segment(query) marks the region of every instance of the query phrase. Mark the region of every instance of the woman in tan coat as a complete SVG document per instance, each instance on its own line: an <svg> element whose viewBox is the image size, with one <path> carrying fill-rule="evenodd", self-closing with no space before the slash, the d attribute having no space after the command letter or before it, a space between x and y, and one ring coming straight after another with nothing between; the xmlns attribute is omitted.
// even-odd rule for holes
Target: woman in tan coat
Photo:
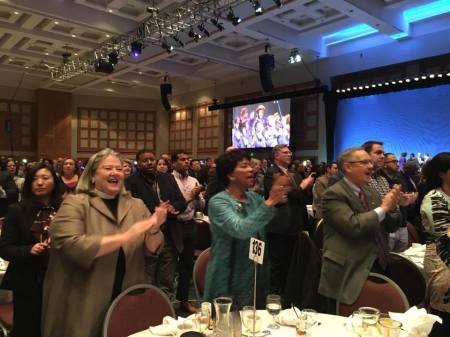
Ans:
<svg viewBox="0 0 450 337"><path fill-rule="evenodd" d="M52 224L51 231L51 255L44 286L43 305L43 337L97 337L101 335L101 327L108 308L114 298L123 290L133 285L145 282L144 269L144 255L157 252L163 240L159 227L165 220L167 211L165 203L158 207L151 217L143 202L130 196L123 188L122 162L117 153L109 149L104 149L91 157L77 185L76 193L67 197L64 201Z"/></svg>

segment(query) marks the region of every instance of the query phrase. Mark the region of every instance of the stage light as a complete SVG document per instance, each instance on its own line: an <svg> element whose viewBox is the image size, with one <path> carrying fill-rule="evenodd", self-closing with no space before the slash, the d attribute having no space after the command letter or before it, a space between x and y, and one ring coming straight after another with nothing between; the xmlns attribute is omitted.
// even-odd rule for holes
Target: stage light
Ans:
<svg viewBox="0 0 450 337"><path fill-rule="evenodd" d="M354 88L353 86L353 90L357 90L357 89L356 85Z"/></svg>
<svg viewBox="0 0 450 337"><path fill-rule="evenodd" d="M446 72L448 73L445 75L450 77L450 72Z"/></svg>
<svg viewBox="0 0 450 337"><path fill-rule="evenodd" d="M199 42L197 41L202 38L202 36L194 31L192 27L191 28L189 32L188 31L188 36L192 38L195 42Z"/></svg>
<svg viewBox="0 0 450 337"><path fill-rule="evenodd" d="M168 54L170 54L173 50L174 49L172 45L170 44L165 40L163 40L161 46L164 50L165 49Z"/></svg>
<svg viewBox="0 0 450 337"><path fill-rule="evenodd" d="M401 84L403 83L403 80L398 80L398 83Z"/></svg>
<svg viewBox="0 0 450 337"><path fill-rule="evenodd" d="M406 78L405 81L406 82L408 83L412 81L408 78Z"/></svg>
<svg viewBox="0 0 450 337"><path fill-rule="evenodd" d="M297 48L293 48L290 53L289 60L288 58L288 63L292 64L301 62L301 56Z"/></svg>
<svg viewBox="0 0 450 337"><path fill-rule="evenodd" d="M383 84L382 83L378 83L378 85L380 88Z"/></svg>
<svg viewBox="0 0 450 337"><path fill-rule="evenodd" d="M277 7L281 7L282 5L282 4L281 0L273 0L273 1L276 5Z"/></svg>
<svg viewBox="0 0 450 337"><path fill-rule="evenodd" d="M174 37L173 35L173 40L178 43L180 47L184 47L185 46L183 42L181 40L176 34Z"/></svg>
<svg viewBox="0 0 450 337"><path fill-rule="evenodd" d="M391 84L395 85L397 82L395 81L391 81Z"/></svg>
<svg viewBox="0 0 450 337"><path fill-rule="evenodd" d="M223 31L225 29L222 23L219 22L218 19L212 18L210 20L213 25L219 29L219 31Z"/></svg>
<svg viewBox="0 0 450 337"><path fill-rule="evenodd" d="M227 19L232 22L233 25L236 26L243 21L242 20L240 17L236 16L235 15L231 7L230 10L228 14L227 15Z"/></svg>
<svg viewBox="0 0 450 337"><path fill-rule="evenodd" d="M376 87L376 84L372 84L371 87L374 88Z"/></svg>
<svg viewBox="0 0 450 337"><path fill-rule="evenodd" d="M443 76L443 75L439 73L437 76L440 78L444 77Z"/></svg>
<svg viewBox="0 0 450 337"><path fill-rule="evenodd" d="M365 88L368 89L370 88L369 85L365 85Z"/></svg>
<svg viewBox="0 0 450 337"><path fill-rule="evenodd" d="M430 73L429 78L433 79L435 76L435 74L431 74Z"/></svg>
<svg viewBox="0 0 450 337"><path fill-rule="evenodd" d="M366 24L358 24L360 25L353 26L336 32L323 37L323 41L326 46L330 46L365 36L378 32L378 30Z"/></svg>
<svg viewBox="0 0 450 337"><path fill-rule="evenodd" d="M114 67L118 62L118 56L119 56L117 52L115 50L113 51L112 52L108 54L108 59L109 63L111 63Z"/></svg>
<svg viewBox="0 0 450 337"><path fill-rule="evenodd" d="M424 75L423 76L422 74L421 79L426 79L428 77Z"/></svg>
<svg viewBox="0 0 450 337"><path fill-rule="evenodd" d="M198 25L197 28L208 37L210 37L210 35L209 31L205 28L203 23L202 23Z"/></svg>
<svg viewBox="0 0 450 337"><path fill-rule="evenodd" d="M391 83L388 82L383 83L387 86Z"/></svg>
<svg viewBox="0 0 450 337"><path fill-rule="evenodd" d="M139 57L141 55L142 51L142 43L138 41L135 41L131 43L130 47L131 51L131 55L134 57Z"/></svg>
<svg viewBox="0 0 450 337"><path fill-rule="evenodd" d="M414 77L415 82L416 81L419 81L419 78L418 77Z"/></svg>
<svg viewBox="0 0 450 337"><path fill-rule="evenodd" d="M358 89L361 90L363 89L363 86L359 86Z"/></svg>
<svg viewBox="0 0 450 337"><path fill-rule="evenodd" d="M263 14L263 9L259 1L255 0L251 0L255 15L258 16Z"/></svg>
<svg viewBox="0 0 450 337"><path fill-rule="evenodd" d="M336 92L339 93L340 93L340 89L337 89Z"/></svg>

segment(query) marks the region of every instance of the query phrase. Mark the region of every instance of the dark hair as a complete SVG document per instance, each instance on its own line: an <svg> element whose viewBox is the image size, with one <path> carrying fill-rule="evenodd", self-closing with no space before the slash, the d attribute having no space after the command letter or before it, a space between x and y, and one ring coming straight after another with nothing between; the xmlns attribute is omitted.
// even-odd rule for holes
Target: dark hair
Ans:
<svg viewBox="0 0 450 337"><path fill-rule="evenodd" d="M187 154L187 152L181 149L177 150L171 155L171 158L172 162L176 162L177 161L180 154Z"/></svg>
<svg viewBox="0 0 450 337"><path fill-rule="evenodd" d="M439 176L440 173L443 173L450 169L450 152L442 152L434 156L427 164L423 169L423 175L425 176L428 190L431 190L442 186L442 180Z"/></svg>
<svg viewBox="0 0 450 337"><path fill-rule="evenodd" d="M385 158L388 156L397 156L393 153L387 152L389 153L384 153Z"/></svg>
<svg viewBox="0 0 450 337"><path fill-rule="evenodd" d="M216 174L218 181L222 184L224 188L228 187L229 183L229 179L228 175L232 173L240 161L245 159L250 160L250 156L246 152L239 150L235 150L230 152L226 152L219 156L216 160Z"/></svg>
<svg viewBox="0 0 450 337"><path fill-rule="evenodd" d="M36 174L39 170L44 169L48 170L51 174L53 178L54 182L54 187L50 196L50 205L56 208L58 208L61 202L63 192L60 180L57 176L55 171L52 166L51 166L42 162L34 165L27 171L23 187L22 196L23 201L31 205L35 204L36 200L35 196L32 191L32 185L34 178Z"/></svg>
<svg viewBox="0 0 450 337"><path fill-rule="evenodd" d="M149 149L140 149L136 154L136 161L139 161L139 158L142 154L147 153L152 153L154 156L154 151Z"/></svg>
<svg viewBox="0 0 450 337"><path fill-rule="evenodd" d="M380 141L366 141L365 143L360 146L366 151L366 152L370 154L371 150L372 152L373 145L384 145L384 143Z"/></svg>

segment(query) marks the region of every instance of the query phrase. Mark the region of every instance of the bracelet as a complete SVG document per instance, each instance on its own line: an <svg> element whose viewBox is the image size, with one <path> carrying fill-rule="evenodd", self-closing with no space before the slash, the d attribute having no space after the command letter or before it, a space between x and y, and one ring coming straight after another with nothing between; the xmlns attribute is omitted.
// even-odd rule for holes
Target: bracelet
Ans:
<svg viewBox="0 0 450 337"><path fill-rule="evenodd" d="M153 236L157 234L162 230L158 229L157 231L153 232L147 231L147 234L151 236Z"/></svg>

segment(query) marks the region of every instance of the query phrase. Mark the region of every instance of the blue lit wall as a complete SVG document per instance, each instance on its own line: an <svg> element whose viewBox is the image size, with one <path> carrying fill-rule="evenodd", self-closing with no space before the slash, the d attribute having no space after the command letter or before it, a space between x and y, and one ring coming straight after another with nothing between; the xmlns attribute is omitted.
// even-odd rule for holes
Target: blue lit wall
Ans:
<svg viewBox="0 0 450 337"><path fill-rule="evenodd" d="M428 153L432 156L443 151L450 151L450 85L442 85L434 87L351 98L339 100L336 119L334 154L336 158L344 149L354 146L358 146L368 140L379 140L385 142L385 151L394 153L399 156L401 152L415 153Z"/></svg>

